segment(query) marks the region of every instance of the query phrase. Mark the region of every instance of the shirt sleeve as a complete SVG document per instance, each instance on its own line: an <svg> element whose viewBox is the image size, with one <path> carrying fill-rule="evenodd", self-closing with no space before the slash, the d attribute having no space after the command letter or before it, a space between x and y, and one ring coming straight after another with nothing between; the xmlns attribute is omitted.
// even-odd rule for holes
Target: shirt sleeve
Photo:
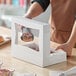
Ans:
<svg viewBox="0 0 76 76"><path fill-rule="evenodd" d="M50 2L50 0L32 0L31 3L36 2L38 2L40 4L44 11L46 10Z"/></svg>

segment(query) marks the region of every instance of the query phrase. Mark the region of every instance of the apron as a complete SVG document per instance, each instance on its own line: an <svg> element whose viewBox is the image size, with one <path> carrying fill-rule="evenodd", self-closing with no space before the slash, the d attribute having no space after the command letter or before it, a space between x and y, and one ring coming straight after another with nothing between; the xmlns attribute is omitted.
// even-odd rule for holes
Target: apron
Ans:
<svg viewBox="0 0 76 76"><path fill-rule="evenodd" d="M52 20L50 17L49 22L51 26L50 25L51 29L51 40L53 41L61 44L66 42L69 38L70 35L75 21L76 9L76 0L52 0L50 1L52 8Z"/></svg>

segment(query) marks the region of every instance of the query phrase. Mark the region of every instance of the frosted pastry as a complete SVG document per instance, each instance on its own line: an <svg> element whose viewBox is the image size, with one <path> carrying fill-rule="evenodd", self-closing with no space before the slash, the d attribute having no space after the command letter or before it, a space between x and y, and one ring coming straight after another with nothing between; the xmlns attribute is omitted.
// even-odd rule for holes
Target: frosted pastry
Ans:
<svg viewBox="0 0 76 76"><path fill-rule="evenodd" d="M12 76L11 71L10 71L6 69L0 69L0 76Z"/></svg>

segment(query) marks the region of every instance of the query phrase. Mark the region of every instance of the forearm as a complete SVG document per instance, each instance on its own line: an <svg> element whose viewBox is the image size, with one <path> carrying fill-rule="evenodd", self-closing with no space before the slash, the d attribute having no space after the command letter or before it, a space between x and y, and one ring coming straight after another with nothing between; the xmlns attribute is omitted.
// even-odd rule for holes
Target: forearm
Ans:
<svg viewBox="0 0 76 76"><path fill-rule="evenodd" d="M75 45L76 41L76 22L75 24L72 31L71 35L68 41L71 46L73 47Z"/></svg>
<svg viewBox="0 0 76 76"><path fill-rule="evenodd" d="M35 17L39 15L43 12L43 10L39 3L35 2L30 6L30 7L25 15L25 17L30 18L30 19Z"/></svg>

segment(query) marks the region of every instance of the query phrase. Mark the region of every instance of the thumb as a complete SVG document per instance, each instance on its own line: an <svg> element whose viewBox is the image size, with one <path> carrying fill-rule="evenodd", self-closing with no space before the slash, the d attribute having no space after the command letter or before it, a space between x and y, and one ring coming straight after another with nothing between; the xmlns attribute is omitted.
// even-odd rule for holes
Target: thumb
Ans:
<svg viewBox="0 0 76 76"><path fill-rule="evenodd" d="M60 46L58 46L55 50L64 49Z"/></svg>

